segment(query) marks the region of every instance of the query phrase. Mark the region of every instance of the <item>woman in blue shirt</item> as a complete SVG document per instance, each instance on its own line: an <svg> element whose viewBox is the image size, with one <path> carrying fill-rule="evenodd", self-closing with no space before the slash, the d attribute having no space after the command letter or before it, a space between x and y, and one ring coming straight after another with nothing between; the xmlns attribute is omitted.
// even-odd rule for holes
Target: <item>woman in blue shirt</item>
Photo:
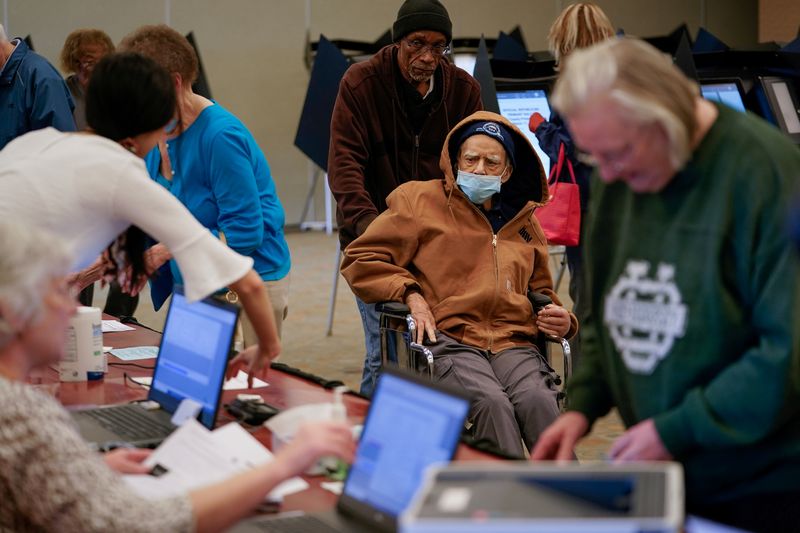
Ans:
<svg viewBox="0 0 800 533"><path fill-rule="evenodd" d="M202 224L226 242L230 248L254 259L254 268L265 282L275 314L279 333L288 309L290 254L283 232L284 214L266 158L251 134L240 120L218 104L193 92L191 84L195 81L198 71L197 56L188 41L176 31L164 25L141 27L123 40L120 48L145 54L167 69L175 80L177 97L176 125L165 142L147 156L146 163L151 176L173 193ZM244 347L257 343L250 323L244 318L242 323ZM153 264L160 264L171 258L163 247L157 247L153 255ZM174 283L180 283L181 276L173 261L169 264ZM235 300L236 294L230 292L228 297Z"/></svg>

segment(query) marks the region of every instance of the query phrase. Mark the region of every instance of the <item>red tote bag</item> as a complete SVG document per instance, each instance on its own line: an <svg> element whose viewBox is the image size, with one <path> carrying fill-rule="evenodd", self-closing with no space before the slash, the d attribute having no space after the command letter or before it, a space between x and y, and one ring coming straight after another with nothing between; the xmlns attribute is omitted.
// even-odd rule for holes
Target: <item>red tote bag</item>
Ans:
<svg viewBox="0 0 800 533"><path fill-rule="evenodd" d="M574 246L579 245L581 220L580 201L580 192L575 178L573 166L570 160L566 156L563 142L559 149L558 161L551 169L548 184L550 203L536 209L535 214L549 243L557 245ZM569 173L570 181L561 181L561 177L565 166Z"/></svg>

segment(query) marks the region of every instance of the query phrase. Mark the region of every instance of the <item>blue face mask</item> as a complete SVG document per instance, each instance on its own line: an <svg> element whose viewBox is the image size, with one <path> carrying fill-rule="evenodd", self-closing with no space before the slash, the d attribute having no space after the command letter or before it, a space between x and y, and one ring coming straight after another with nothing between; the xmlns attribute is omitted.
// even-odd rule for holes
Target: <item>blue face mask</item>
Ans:
<svg viewBox="0 0 800 533"><path fill-rule="evenodd" d="M505 171L498 176L480 175L458 170L456 183L462 191L469 199L473 204L482 204L488 200L495 194L500 192L502 183L501 179L502 175Z"/></svg>

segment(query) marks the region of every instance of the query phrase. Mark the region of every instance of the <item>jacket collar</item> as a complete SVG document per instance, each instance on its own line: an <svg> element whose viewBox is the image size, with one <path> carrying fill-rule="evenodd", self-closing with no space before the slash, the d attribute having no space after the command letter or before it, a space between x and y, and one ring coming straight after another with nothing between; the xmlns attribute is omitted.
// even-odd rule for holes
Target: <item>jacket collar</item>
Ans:
<svg viewBox="0 0 800 533"><path fill-rule="evenodd" d="M497 122L509 129L514 137L516 166L513 170L511 177L503 184L500 194L502 202L513 207L517 212L530 203L535 207L546 204L548 200L548 190L547 179L542 164L528 138L512 123L500 115L485 111L478 111L463 120L451 130L446 139L442 151L440 161L440 168L444 174L445 188L448 198L457 189L454 169L455 159L458 148L457 144L460 137L460 132L471 123L488 120Z"/></svg>
<svg viewBox="0 0 800 533"><path fill-rule="evenodd" d="M11 85L22 62L25 56L29 52L29 48L23 39L16 39L17 43L14 51L9 57L0 74L0 86L7 86Z"/></svg>

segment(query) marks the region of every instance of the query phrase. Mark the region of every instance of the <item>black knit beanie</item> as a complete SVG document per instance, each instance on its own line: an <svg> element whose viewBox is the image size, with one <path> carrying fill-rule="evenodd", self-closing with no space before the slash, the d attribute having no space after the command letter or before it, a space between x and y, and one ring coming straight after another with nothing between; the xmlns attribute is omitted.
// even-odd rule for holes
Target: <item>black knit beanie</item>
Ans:
<svg viewBox="0 0 800 533"><path fill-rule="evenodd" d="M445 7L439 0L405 0L398 12L397 20L394 22L392 34L395 42L415 31L435 31L441 33L445 36L448 43L452 40L452 23Z"/></svg>

